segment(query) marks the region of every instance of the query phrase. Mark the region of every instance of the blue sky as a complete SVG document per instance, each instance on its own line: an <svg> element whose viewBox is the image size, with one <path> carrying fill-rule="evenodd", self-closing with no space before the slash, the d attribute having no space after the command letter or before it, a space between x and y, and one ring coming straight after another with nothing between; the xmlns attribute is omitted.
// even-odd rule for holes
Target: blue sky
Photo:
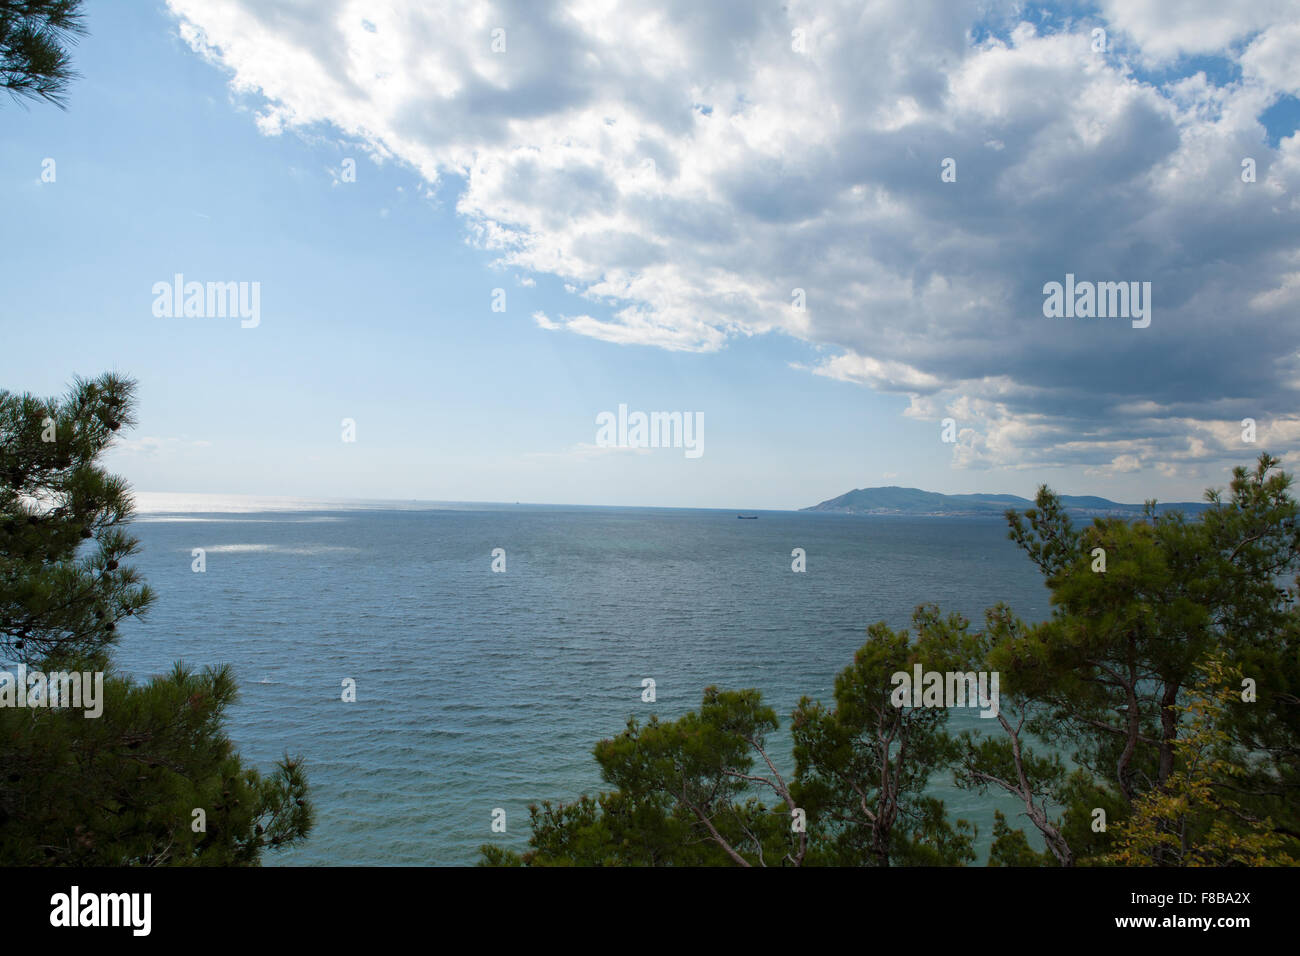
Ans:
<svg viewBox="0 0 1300 956"><path fill-rule="evenodd" d="M1125 13L1087 8L1048 18L996 7L985 37L953 7L884 7L901 25L888 48L916 47L890 67L862 72L851 19L833 4L669 5L618 41L589 9L490 3L440 25L394 3L364 22L347 3L319 7L319 32L294 22L291 6L176 2L90 5L68 109L0 103L0 189L18 233L0 266L0 385L14 391L61 393L71 376L116 369L140 380L140 424L110 459L139 491L752 508L799 508L856 487L896 484L950 492L1032 492L1037 483L1125 500L1192 498L1262 450L1293 454L1300 267L1296 71L1280 68L1300 42L1267 3L1236 25L1174 24L1142 2ZM1051 326L1038 287L1065 274L1154 281L1158 296L1150 329L1116 319ZM597 413L629 409L702 413L705 453L595 448ZM152 287L179 272L188 280L259 282L261 321L154 316ZM1116 47L1099 62L1085 58L1093 24L1108 24ZM1253 410L1261 443L1241 445L1238 419ZM807 49L791 61L789 22L806 23ZM1239 183L1237 153L1256 157L1259 182ZM957 156L958 183L940 183L940 159ZM490 52L492 25L506 24L507 51ZM1073 112L1078 143L1052 137ZM789 308L794 284L806 287L808 311ZM956 420L959 442L941 442L943 418ZM341 419L356 420L356 442L341 441ZM345 159L356 160L356 182L340 181ZM505 289L506 311L491 311L493 289ZM40 181L45 158L56 161L55 182ZM649 186L637 163L656 160Z"/></svg>

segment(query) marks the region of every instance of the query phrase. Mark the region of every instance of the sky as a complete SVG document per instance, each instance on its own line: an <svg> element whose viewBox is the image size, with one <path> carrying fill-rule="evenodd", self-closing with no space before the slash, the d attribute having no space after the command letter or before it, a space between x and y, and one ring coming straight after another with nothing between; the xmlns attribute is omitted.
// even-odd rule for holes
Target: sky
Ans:
<svg viewBox="0 0 1300 956"><path fill-rule="evenodd" d="M0 388L56 396L77 376L116 370L139 381L138 423L106 461L140 492L771 509L800 508L862 486L1032 495L1038 485L1121 500L1195 500L1267 449L1293 468L1300 462L1300 12L1296 0L1114 0L1046 5L991 2L647 2L182 0L90 3L66 110L0 99L0 187L9 241L0 265ZM1044 289L1067 278L1149 290L1149 316L1049 317ZM702 424L699 454L602 440L597 418L674 411ZM187 283L240 283L259 294L256 316L165 314L177 274Z"/></svg>

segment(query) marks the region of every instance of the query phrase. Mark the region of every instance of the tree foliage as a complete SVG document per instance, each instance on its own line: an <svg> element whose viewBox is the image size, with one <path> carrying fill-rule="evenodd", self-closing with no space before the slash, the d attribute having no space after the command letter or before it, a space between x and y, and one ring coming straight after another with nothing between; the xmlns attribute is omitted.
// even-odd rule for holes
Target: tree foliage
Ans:
<svg viewBox="0 0 1300 956"><path fill-rule="evenodd" d="M78 76L72 69L69 49L85 32L80 0L0 0L0 86L16 100L27 98L43 100L64 108L68 84Z"/></svg>
<svg viewBox="0 0 1300 956"><path fill-rule="evenodd" d="M155 597L127 561L140 547L127 530L133 507L126 483L97 464L116 434L134 421L135 383L110 373L92 381L76 380L66 398L46 400L0 391L0 660L19 666L0 675L0 684L11 693L24 667L45 674L72 671L103 676L97 717L76 706L0 706L0 863L24 865L241 865L258 863L263 850L289 846L306 837L314 818L301 761L286 756L269 778L244 765L224 730L225 715L237 692L229 666L195 672L177 663L171 672L140 684L114 670L110 656L124 619L143 616Z"/></svg>
<svg viewBox="0 0 1300 956"><path fill-rule="evenodd" d="M950 764L956 753L955 743L945 730L949 712L946 708L894 706L891 678L894 673L911 673L917 664L930 671L963 670L969 623L956 615L943 619L935 606L921 606L914 615L915 641L907 631L894 631L882 623L872 626L852 665L836 677L833 708L803 697L793 715L797 792L814 825L821 859L842 865L955 864L974 859L971 828L962 821L950 827L941 801L924 794L931 775Z"/></svg>
<svg viewBox="0 0 1300 956"><path fill-rule="evenodd" d="M1216 659L1207 665L1204 679L1177 708L1187 721L1183 736L1176 742L1180 763L1164 787L1145 793L1135 802L1132 814L1117 827L1116 848L1105 860L1122 865L1144 865L1158 857L1180 866L1296 865L1293 839L1271 819L1247 808L1237 784L1251 776L1248 759L1243 761L1227 730L1229 712L1243 702L1233 687L1234 676Z"/></svg>
<svg viewBox="0 0 1300 956"><path fill-rule="evenodd" d="M89 719L76 709L0 709L0 747L4 765L0 782L0 859L9 865L247 865L257 863L263 850L293 844L312 828L313 815L301 762L287 756L268 779L243 764L222 728L224 712L235 699L235 682L228 666L196 673L177 664L172 672L139 685L120 675L109 675L104 686L103 716Z"/></svg>
<svg viewBox="0 0 1300 956"><path fill-rule="evenodd" d="M28 663L49 659L56 662L70 653L100 657L117 640L118 626L125 618L145 612L155 595L125 561L138 552L138 541L125 531L134 507L124 480L109 474L97 463L119 430L134 424L134 384L110 373L95 381L77 379L66 399L43 399L0 391L0 656Z"/></svg>
<svg viewBox="0 0 1300 956"><path fill-rule="evenodd" d="M989 666L1002 671L1005 688L1027 708L1027 730L1080 767L1057 797L1065 807L1066 826L1058 829L1084 862L1115 861L1113 837L1091 832L1082 823L1099 808L1114 822L1188 784L1182 772L1189 757L1182 747L1189 698L1215 658L1259 682L1259 699L1215 711L1215 728L1235 745L1231 763L1217 764L1214 787L1239 789L1251 816L1271 819L1281 839L1294 841L1300 828L1297 818L1297 691L1300 687L1296 574L1300 567L1300 543L1289 477L1276 469L1279 461L1264 453L1253 471L1237 467L1227 495L1207 491L1208 510L1195 521L1178 512L1158 514L1150 502L1144 520L1097 519L1084 531L1074 531L1054 495L1043 488L1035 508L1023 516L1008 514L1012 535L1044 572L1054 608L1050 621L1004 634L988 651ZM1160 840L1143 843L1147 864L1176 865L1187 856ZM1164 825L1184 832L1190 821L1166 819ZM1057 771L1030 773L1044 786ZM1193 842L1200 838L1194 826L1183 835ZM1035 820L1050 845L1052 836Z"/></svg>

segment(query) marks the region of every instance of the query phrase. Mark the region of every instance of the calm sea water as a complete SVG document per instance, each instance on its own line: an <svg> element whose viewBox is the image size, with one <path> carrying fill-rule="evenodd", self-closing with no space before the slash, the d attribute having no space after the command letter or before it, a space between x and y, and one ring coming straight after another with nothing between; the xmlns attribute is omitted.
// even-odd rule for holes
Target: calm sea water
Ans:
<svg viewBox="0 0 1300 956"><path fill-rule="evenodd" d="M776 748L783 772L792 770L784 724L802 694L830 701L834 677L850 660L872 621L905 626L916 603L930 600L981 621L984 608L1002 599L1030 621L1048 614L1047 592L1031 563L1006 537L1005 523L994 519L876 518L764 511L759 520L737 520L734 512L523 507L476 510L386 510L142 516L133 527L145 550L136 562L160 597L147 619L125 630L117 657L123 667L141 677L166 670L172 662L233 664L242 688L228 726L244 757L265 770L284 751L306 755L319 824L304 846L265 858L273 864L472 864L480 844L526 845L529 802L595 793L602 783L590 749L597 740L618 733L629 715L672 718L698 705L705 686L758 687L784 720ZM957 791L946 778L933 785L954 813L979 824L981 861L987 850L995 806L1022 821L1015 801ZM491 833L491 814L496 806L507 810L507 834ZM971 711L954 715L954 730L985 724ZM342 679L356 679L358 702L341 702ZM791 550L807 551L807 573L791 572ZM657 703L641 702L643 677L656 680ZM490 571L494 548L506 549L506 574ZM193 548L206 550L206 573L191 571Z"/></svg>

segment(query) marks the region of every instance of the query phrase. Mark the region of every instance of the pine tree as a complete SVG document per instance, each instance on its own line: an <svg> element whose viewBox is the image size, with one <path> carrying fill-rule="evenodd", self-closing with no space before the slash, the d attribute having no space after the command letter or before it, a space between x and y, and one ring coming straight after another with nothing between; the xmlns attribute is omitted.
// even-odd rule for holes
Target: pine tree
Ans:
<svg viewBox="0 0 1300 956"><path fill-rule="evenodd" d="M244 765L224 731L224 715L237 694L229 666L195 672L177 664L170 673L140 684L112 669L111 652L123 620L144 613L155 597L127 561L140 547L126 531L133 507L126 483L96 464L122 427L133 424L134 382L110 374L93 381L77 380L66 398L46 400L0 391L0 657L44 675L75 672L102 675L102 696L96 703L97 717L78 707L18 706L14 672L0 671L0 863L14 865L256 865L264 849L284 848L306 838L314 818L301 761L286 755L269 778Z"/></svg>
<svg viewBox="0 0 1300 956"><path fill-rule="evenodd" d="M71 68L71 58L66 49L85 33L80 0L0 0L0 88L7 90L16 101L24 97L41 99L63 108L67 86L77 75Z"/></svg>
<svg viewBox="0 0 1300 956"><path fill-rule="evenodd" d="M957 759L958 743L947 734L948 709L896 704L894 673L912 674L916 664L930 671L950 671L967 658L973 644L968 621L956 614L944 617L935 605L921 605L913 613L914 636L880 622L868 628L868 641L855 653L853 663L835 678L833 707L802 697L792 716L796 801L807 810L809 827L817 836L814 846L817 860L838 865L869 866L963 865L974 860L974 829L966 820L949 821L943 801L925 794L930 777Z"/></svg>
<svg viewBox="0 0 1300 956"><path fill-rule="evenodd" d="M1178 866L1298 865L1290 854L1296 843L1268 817L1261 817L1242 803L1240 782L1251 777L1249 758L1234 747L1226 727L1231 710L1245 706L1240 697L1240 671L1231 671L1219 659L1207 662L1205 676L1178 707L1187 724L1177 744L1181 765L1160 788L1147 792L1135 803L1132 815L1116 827L1116 849L1105 860L1118 865L1146 865L1154 858L1165 857Z"/></svg>
<svg viewBox="0 0 1300 956"><path fill-rule="evenodd" d="M25 663L68 658L99 659L116 640L123 619L143 613L155 597L125 561L138 551L138 542L124 531L133 505L125 482L101 469L96 463L120 428L133 425L134 384L110 373L95 381L77 379L65 400L46 400L0 391L0 656Z"/></svg>

